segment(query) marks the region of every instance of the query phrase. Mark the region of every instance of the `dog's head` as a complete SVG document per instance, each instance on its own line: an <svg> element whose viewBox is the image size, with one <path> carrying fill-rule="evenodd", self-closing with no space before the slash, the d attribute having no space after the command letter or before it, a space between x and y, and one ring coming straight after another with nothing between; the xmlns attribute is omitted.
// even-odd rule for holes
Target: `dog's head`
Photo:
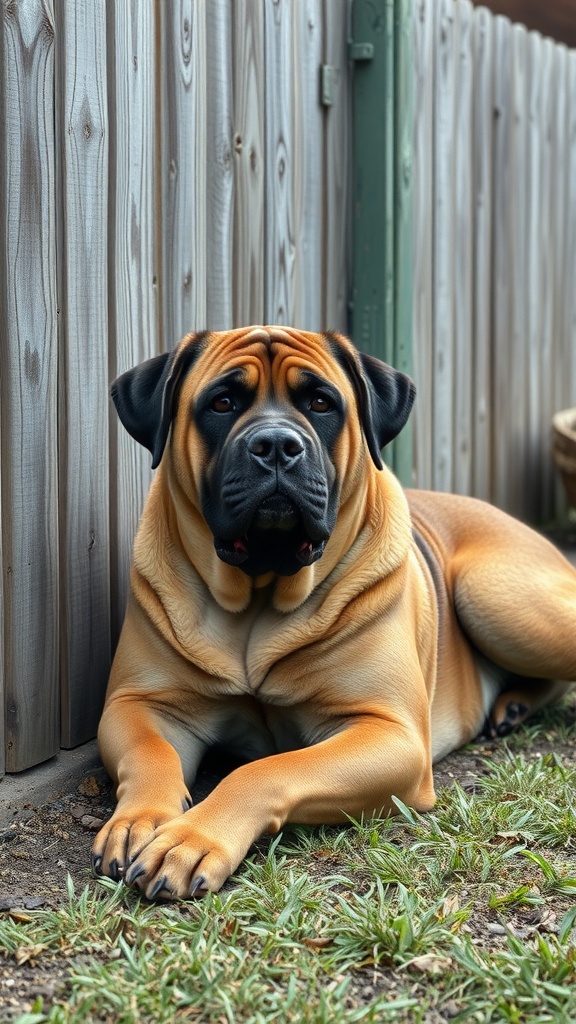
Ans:
<svg viewBox="0 0 576 1024"><path fill-rule="evenodd" d="M345 337L333 333L315 334L290 329L257 327L187 336L175 351L154 358L119 377L111 391L121 421L131 435L152 452L154 468L167 457L177 466L178 479L210 528L218 558L255 578L269 573L289 577L320 558L337 525L341 504L350 498L369 466L381 470L380 450L398 434L408 418L415 392L411 379L371 356L361 355Z"/></svg>

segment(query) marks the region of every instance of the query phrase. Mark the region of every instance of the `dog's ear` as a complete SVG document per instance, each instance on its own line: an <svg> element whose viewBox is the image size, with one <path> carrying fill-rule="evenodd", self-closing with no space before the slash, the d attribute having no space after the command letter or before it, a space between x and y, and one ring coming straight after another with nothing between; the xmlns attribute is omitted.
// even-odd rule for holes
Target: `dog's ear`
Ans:
<svg viewBox="0 0 576 1024"><path fill-rule="evenodd" d="M380 451L397 436L407 422L415 397L415 386L410 377L373 356L360 353L354 355L342 345L338 345L338 359L345 368L355 387L361 423L371 456L378 469L383 469Z"/></svg>
<svg viewBox="0 0 576 1024"><path fill-rule="evenodd" d="M415 385L411 378L380 360L372 356L360 353L360 361L367 386L368 398L364 410L363 426L372 458L378 468L382 468L380 451L398 435L407 422L416 394Z"/></svg>
<svg viewBox="0 0 576 1024"><path fill-rule="evenodd" d="M122 424L131 436L150 451L153 457L152 469L159 465L177 407L178 396L183 379L196 358L200 349L198 338L190 338L188 343L183 343L174 351L156 356L125 372L114 381L111 387L111 396Z"/></svg>

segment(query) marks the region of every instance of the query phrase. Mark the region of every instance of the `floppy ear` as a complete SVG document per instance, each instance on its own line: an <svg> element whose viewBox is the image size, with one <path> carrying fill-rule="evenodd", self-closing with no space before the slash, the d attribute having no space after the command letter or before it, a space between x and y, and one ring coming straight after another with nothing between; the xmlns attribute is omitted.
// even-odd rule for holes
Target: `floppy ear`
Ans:
<svg viewBox="0 0 576 1024"><path fill-rule="evenodd" d="M371 355L359 354L367 389L367 399L362 420L364 430L372 458L378 468L382 468L380 451L398 435L407 422L416 394L415 385L411 378Z"/></svg>
<svg viewBox="0 0 576 1024"><path fill-rule="evenodd" d="M131 436L150 451L153 457L152 469L159 465L166 443L171 423L176 411L179 391L184 377L198 354L200 346L191 339L189 344L180 346L175 351L154 357L119 376L111 385L111 395L121 422Z"/></svg>
<svg viewBox="0 0 576 1024"><path fill-rule="evenodd" d="M350 377L355 389L361 423L371 456L378 469L384 468L379 451L398 435L407 421L415 396L415 386L412 380L406 375L373 356L351 352L339 342L334 352Z"/></svg>

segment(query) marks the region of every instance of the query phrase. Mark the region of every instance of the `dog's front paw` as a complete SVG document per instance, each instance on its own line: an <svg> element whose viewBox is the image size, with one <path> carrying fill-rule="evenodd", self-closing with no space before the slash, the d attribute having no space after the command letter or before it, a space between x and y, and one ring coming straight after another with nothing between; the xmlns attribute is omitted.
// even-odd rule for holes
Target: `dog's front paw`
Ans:
<svg viewBox="0 0 576 1024"><path fill-rule="evenodd" d="M132 862L124 877L126 884L135 886L149 899L185 899L203 894L208 891L217 891L239 864L246 852L244 848L236 849L234 844L217 840L195 822L195 809L157 828L154 835Z"/></svg>
<svg viewBox="0 0 576 1024"><path fill-rule="evenodd" d="M98 875L105 875L117 881L125 877L130 866L142 849L154 835L157 828L181 815L188 805L176 810L172 810L165 807L117 808L113 816L98 833L93 845L91 862L93 872Z"/></svg>

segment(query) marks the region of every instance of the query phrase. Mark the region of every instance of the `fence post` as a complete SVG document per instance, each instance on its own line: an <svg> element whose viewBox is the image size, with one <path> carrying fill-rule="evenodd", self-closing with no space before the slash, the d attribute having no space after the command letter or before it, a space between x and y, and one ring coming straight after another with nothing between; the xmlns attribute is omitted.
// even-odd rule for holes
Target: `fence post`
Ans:
<svg viewBox="0 0 576 1024"><path fill-rule="evenodd" d="M354 63L353 92L353 255L350 313L352 337L360 349L377 356L409 373L412 360L411 194L413 158L412 133L411 0L352 0L352 36L348 55ZM384 454L387 462L407 485L412 479L412 433L409 426Z"/></svg>

